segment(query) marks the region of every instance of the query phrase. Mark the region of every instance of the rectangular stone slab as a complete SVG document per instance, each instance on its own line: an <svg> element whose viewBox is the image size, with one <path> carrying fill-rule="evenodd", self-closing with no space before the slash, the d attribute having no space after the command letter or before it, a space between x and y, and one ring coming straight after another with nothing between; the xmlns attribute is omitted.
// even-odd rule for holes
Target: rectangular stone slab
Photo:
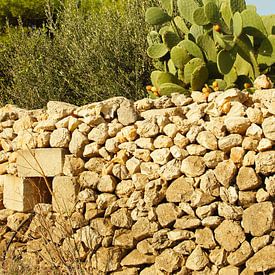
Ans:
<svg viewBox="0 0 275 275"><path fill-rule="evenodd" d="M22 150L18 151L17 163L18 175L20 177L40 177L44 176L49 177L53 177L57 175L61 175L63 171L64 159L65 154L67 150L60 148L39 148L41 149Z"/></svg>
<svg viewBox="0 0 275 275"><path fill-rule="evenodd" d="M48 203L51 201L51 197L50 192L43 178L22 178L11 175L3 175L1 177L4 182L4 186L3 203L5 208L21 212L27 212L32 211L34 206L38 203ZM49 187L51 187L51 181L48 180Z"/></svg>
<svg viewBox="0 0 275 275"><path fill-rule="evenodd" d="M53 210L56 212L62 213L68 215L75 211L76 201L77 201L77 197L80 187L76 177L62 176L56 176L53 180L52 187L53 185L53 196L52 200Z"/></svg>

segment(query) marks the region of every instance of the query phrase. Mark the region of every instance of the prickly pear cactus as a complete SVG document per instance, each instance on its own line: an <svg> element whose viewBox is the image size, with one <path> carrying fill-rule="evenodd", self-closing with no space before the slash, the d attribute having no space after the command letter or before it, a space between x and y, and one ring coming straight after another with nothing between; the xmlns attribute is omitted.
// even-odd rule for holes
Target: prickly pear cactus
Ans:
<svg viewBox="0 0 275 275"><path fill-rule="evenodd" d="M192 90L200 90L204 87L212 87L213 79L218 86L213 88L223 89L236 86L244 83L252 83L257 76L263 73L270 75L275 75L275 15L263 16L258 15L255 6L246 5L246 0L160 0L160 7L150 7L145 14L145 21L153 26L147 37L148 45L147 53L153 60L154 66L159 69L151 74L152 83L156 88L159 95L169 95L174 92L186 93L187 89Z"/></svg>

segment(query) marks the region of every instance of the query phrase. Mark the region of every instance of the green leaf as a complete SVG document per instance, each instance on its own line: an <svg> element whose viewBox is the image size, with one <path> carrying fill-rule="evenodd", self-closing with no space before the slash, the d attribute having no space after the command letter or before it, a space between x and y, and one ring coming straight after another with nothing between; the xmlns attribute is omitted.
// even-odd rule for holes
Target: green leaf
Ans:
<svg viewBox="0 0 275 275"><path fill-rule="evenodd" d="M183 69L185 65L190 59L191 58L186 49L182 47L178 46L176 46L172 48L171 53L171 59L172 59L175 66L180 69Z"/></svg>
<svg viewBox="0 0 275 275"><path fill-rule="evenodd" d="M179 46L183 46L188 52L190 54L195 57L197 57L203 60L204 60L204 57L202 52L199 46L194 43L193 41L187 40L182 40L184 41L180 42Z"/></svg>
<svg viewBox="0 0 275 275"><path fill-rule="evenodd" d="M218 23L219 21L219 9L217 5L213 2L208 2L204 7L205 14L209 21L214 24L214 23Z"/></svg>
<svg viewBox="0 0 275 275"><path fill-rule="evenodd" d="M230 0L230 7L233 15L236 12L241 12L246 9L246 5L245 0Z"/></svg>
<svg viewBox="0 0 275 275"><path fill-rule="evenodd" d="M250 10L245 10L241 13L243 24L243 28L245 33L249 35L258 37L262 38L267 36L267 32L265 28L264 24L261 18L257 13Z"/></svg>
<svg viewBox="0 0 275 275"><path fill-rule="evenodd" d="M233 32L236 37L239 37L241 35L243 28L243 22L241 14L238 12L236 12L233 17Z"/></svg>
<svg viewBox="0 0 275 275"><path fill-rule="evenodd" d="M171 17L165 12L160 8L156 7L150 7L152 8L148 8L145 14L145 21L150 24L153 25L160 25L165 23L171 20Z"/></svg>
<svg viewBox="0 0 275 275"><path fill-rule="evenodd" d="M160 0L163 7L166 11L167 11L168 15L172 16L173 14L173 0Z"/></svg>
<svg viewBox="0 0 275 275"><path fill-rule="evenodd" d="M164 44L160 43L158 44L154 44L150 46L147 50L147 52L148 56L154 59L156 59L160 58L164 56L168 53L168 49Z"/></svg>
<svg viewBox="0 0 275 275"><path fill-rule="evenodd" d="M201 90L204 85L207 81L208 77L208 71L206 66L204 65L197 67L193 72L191 76L191 87L192 91L197 91Z"/></svg>
<svg viewBox="0 0 275 275"><path fill-rule="evenodd" d="M169 50L171 49L178 44L181 40L176 33L169 31L165 32L162 36L163 40L163 42Z"/></svg>
<svg viewBox="0 0 275 275"><path fill-rule="evenodd" d="M218 70L219 68L220 73L224 75L229 73L231 70L235 61L236 56L237 55L230 51L228 51L223 50L218 53L217 60Z"/></svg>
<svg viewBox="0 0 275 275"><path fill-rule="evenodd" d="M172 93L189 94L189 91L184 88L183 87L173 83L164 83L160 85L159 89L159 93L163 96L164 95L168 95L169 97Z"/></svg>
<svg viewBox="0 0 275 275"><path fill-rule="evenodd" d="M217 58L217 54L214 40L207 34L203 34L205 35L202 35L197 38L197 42L200 47L201 48L203 49L206 55L208 60L215 62L216 62Z"/></svg>
<svg viewBox="0 0 275 275"><path fill-rule="evenodd" d="M206 25L210 22L209 21L205 14L204 9L203 7L200 7L196 9L193 13L193 20L196 24L200 26Z"/></svg>
<svg viewBox="0 0 275 275"><path fill-rule="evenodd" d="M199 7L199 5L196 1L192 0L177 0L178 9L180 14L182 18L190 22L190 23L194 23L193 20L193 14L195 10Z"/></svg>

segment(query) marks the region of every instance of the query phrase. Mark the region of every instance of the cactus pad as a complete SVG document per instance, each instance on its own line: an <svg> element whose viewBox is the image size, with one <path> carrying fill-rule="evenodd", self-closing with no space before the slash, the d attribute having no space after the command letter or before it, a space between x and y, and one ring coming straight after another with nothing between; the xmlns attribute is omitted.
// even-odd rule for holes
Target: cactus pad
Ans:
<svg viewBox="0 0 275 275"><path fill-rule="evenodd" d="M219 68L220 73L224 74L228 74L232 68L235 61L236 55L231 51L227 51L223 50L218 53L217 60L218 70Z"/></svg>
<svg viewBox="0 0 275 275"><path fill-rule="evenodd" d="M150 24L153 25L160 25L167 22L171 20L171 17L165 12L160 8L156 7L151 7L146 10L145 17L145 21Z"/></svg>
<svg viewBox="0 0 275 275"><path fill-rule="evenodd" d="M151 80L154 87L159 88L161 84L166 83L173 83L178 85L182 85L182 83L177 77L170 73L166 72L157 71L153 71L151 74Z"/></svg>
<svg viewBox="0 0 275 275"><path fill-rule="evenodd" d="M203 60L204 58L203 54L201 50L198 45L197 45L192 41L188 40L184 40L178 44L182 47L183 47L187 50L189 54L195 57L197 57Z"/></svg>
<svg viewBox="0 0 275 275"><path fill-rule="evenodd" d="M171 58L175 66L180 69L183 69L185 65L191 58L189 54L188 53L185 48L178 46L176 46L172 48L171 53Z"/></svg>
<svg viewBox="0 0 275 275"><path fill-rule="evenodd" d="M184 88L183 87L176 84L170 83L164 83L159 86L159 92L161 96L166 95L170 96L173 92L174 93L189 94L189 91Z"/></svg>
<svg viewBox="0 0 275 275"><path fill-rule="evenodd" d="M239 12L241 12L246 9L246 5L245 0L230 0L230 6L232 13L233 14L238 11Z"/></svg>
<svg viewBox="0 0 275 275"><path fill-rule="evenodd" d="M192 73L196 70L195 69L201 66L204 66L205 64L203 60L199 58L193 58L188 62L184 68L184 82L188 84L189 83L191 82Z"/></svg>
<svg viewBox="0 0 275 275"><path fill-rule="evenodd" d="M220 17L219 13L219 9L217 5L213 2L212 1L207 3L206 3L204 7L204 11L206 16L210 22L214 24L215 23L219 22L219 17Z"/></svg>
<svg viewBox="0 0 275 275"><path fill-rule="evenodd" d="M154 31L151 31L147 36L147 41L149 45L150 46L154 44L158 44L161 43L161 37L158 32Z"/></svg>
<svg viewBox="0 0 275 275"><path fill-rule="evenodd" d="M193 23L193 14L195 10L199 7L199 4L194 0L177 0L177 3L180 14L182 17L191 23Z"/></svg>
<svg viewBox="0 0 275 275"><path fill-rule="evenodd" d="M209 23L209 19L207 18L205 14L204 9L203 7L200 7L196 9L193 13L193 20L196 24L200 26L207 25Z"/></svg>
<svg viewBox="0 0 275 275"><path fill-rule="evenodd" d="M208 78L208 70L206 66L205 65L201 65L195 69L191 75L191 87L192 91L197 91L202 89L202 88L206 82Z"/></svg>
<svg viewBox="0 0 275 275"><path fill-rule="evenodd" d="M233 32L236 37L239 37L241 34L243 30L243 22L241 14L238 12L236 12L233 17Z"/></svg>
<svg viewBox="0 0 275 275"><path fill-rule="evenodd" d="M197 42L200 47L201 48L202 48L206 55L207 59L211 61L216 62L217 58L217 54L216 50L215 43L211 37L209 35L205 34L203 35L202 35L197 38Z"/></svg>
<svg viewBox="0 0 275 275"><path fill-rule="evenodd" d="M161 3L163 8L167 11L168 15L172 16L173 12L173 0L160 0Z"/></svg>
<svg viewBox="0 0 275 275"><path fill-rule="evenodd" d="M168 53L168 49L165 44L160 43L158 44L154 44L148 47L147 52L148 56L154 59L156 59L160 58L164 56Z"/></svg>
<svg viewBox="0 0 275 275"><path fill-rule="evenodd" d="M170 50L180 42L181 40L176 33L170 31L166 31L168 32L165 32L162 36L163 41L167 48Z"/></svg>

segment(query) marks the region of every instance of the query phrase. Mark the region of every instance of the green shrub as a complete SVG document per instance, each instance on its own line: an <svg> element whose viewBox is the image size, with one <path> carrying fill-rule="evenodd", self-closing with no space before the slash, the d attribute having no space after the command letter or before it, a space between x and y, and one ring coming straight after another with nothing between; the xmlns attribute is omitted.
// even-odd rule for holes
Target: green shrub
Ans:
<svg viewBox="0 0 275 275"><path fill-rule="evenodd" d="M105 99L109 97L122 95L134 99L142 98L144 94L144 86L149 82L151 67L149 58L147 57L146 50L147 45L146 40L147 27L144 21L144 15L146 8L150 5L155 4L155 0L146 1L147 3L137 0L123 2L124 8L110 8L110 4L106 7L102 6L100 12L84 13L73 4L68 4L58 16L55 22L49 18L47 25L40 29L27 29L19 26L15 33L11 27L7 29L8 43L1 43L0 48L0 100L2 105L8 102L31 108L36 108L45 105L48 100L58 100L70 102L78 105Z"/></svg>
<svg viewBox="0 0 275 275"><path fill-rule="evenodd" d="M47 20L46 10L46 6L48 5L53 8L57 8L61 5L59 0L34 0L36 1L30 0L1 0L0 5L0 27L5 25L7 19L11 25L17 25L18 18L22 18L21 19L24 25L41 25L43 21Z"/></svg>

